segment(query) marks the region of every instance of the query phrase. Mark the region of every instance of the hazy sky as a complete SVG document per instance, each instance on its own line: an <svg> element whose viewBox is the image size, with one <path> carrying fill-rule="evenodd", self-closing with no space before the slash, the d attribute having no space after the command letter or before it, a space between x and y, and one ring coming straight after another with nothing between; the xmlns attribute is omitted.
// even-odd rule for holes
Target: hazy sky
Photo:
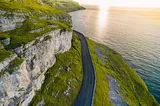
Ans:
<svg viewBox="0 0 160 106"><path fill-rule="evenodd" d="M109 6L120 6L135 7L160 7L160 0L74 0L77 1L80 3L85 4L105 4Z"/></svg>

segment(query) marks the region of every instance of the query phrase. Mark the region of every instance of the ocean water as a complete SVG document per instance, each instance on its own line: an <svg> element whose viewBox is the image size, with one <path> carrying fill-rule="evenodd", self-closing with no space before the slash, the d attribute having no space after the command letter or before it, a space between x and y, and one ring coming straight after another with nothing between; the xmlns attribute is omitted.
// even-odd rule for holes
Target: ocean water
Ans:
<svg viewBox="0 0 160 106"><path fill-rule="evenodd" d="M111 7L105 10L100 10L96 8L92 7L87 7L87 9L74 12L71 12L70 15L72 16L73 24L73 28L76 30L80 31L88 37L96 41L106 45L120 53L125 60L129 63L131 67L135 69L136 71L141 77L145 82L147 85L149 90L152 94L157 100L160 104L160 9L156 9L152 8L148 9L132 8L125 8Z"/></svg>

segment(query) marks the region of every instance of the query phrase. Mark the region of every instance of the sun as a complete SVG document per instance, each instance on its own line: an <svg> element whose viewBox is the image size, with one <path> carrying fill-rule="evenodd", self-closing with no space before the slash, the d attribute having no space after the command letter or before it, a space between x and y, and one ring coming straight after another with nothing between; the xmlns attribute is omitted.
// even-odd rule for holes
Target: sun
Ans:
<svg viewBox="0 0 160 106"><path fill-rule="evenodd" d="M100 11L107 11L109 6L107 3L103 2L99 2L98 4Z"/></svg>

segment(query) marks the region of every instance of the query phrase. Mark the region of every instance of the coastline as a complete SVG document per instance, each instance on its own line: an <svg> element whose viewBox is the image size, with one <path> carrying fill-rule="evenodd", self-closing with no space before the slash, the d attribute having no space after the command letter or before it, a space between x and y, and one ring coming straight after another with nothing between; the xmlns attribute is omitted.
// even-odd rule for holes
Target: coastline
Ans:
<svg viewBox="0 0 160 106"><path fill-rule="evenodd" d="M38 105L61 106L69 106L73 105L76 99L83 81L84 71L82 66L87 64L82 63L83 59L81 59L82 54L81 51L81 42L77 34L72 31L72 27L73 23L68 11L78 11L86 9L77 4L73 6L74 2L67 2L65 6L60 5L55 9L50 7L58 5L43 6L36 1L31 1L31 3L35 3L35 5L30 5L30 2L18 2L22 0L14 2L3 0L0 6L4 9L0 10L3 22L0 24L8 28L0 33L0 47L2 56L0 65L3 66L0 71L1 84L0 95L2 98L0 101L0 105L25 105L34 106ZM147 86L139 75L128 64L118 52L102 44L96 42L85 37L89 50L84 49L91 54L85 58L88 60L92 60L93 63L90 68L86 69L86 71L92 68L92 75L96 78L91 88L92 104L95 106L99 106L127 105L136 106L140 105L159 106L158 102L155 99L148 90ZM13 24L17 27L9 27ZM66 6L71 4L71 8ZM14 4L15 5L7 6L10 4ZM29 17L31 13L33 16ZM52 2L56 4L58 2ZM21 11L22 7L24 11Z"/></svg>
<svg viewBox="0 0 160 106"><path fill-rule="evenodd" d="M120 54L113 50L101 44L97 43L93 41L88 38L86 38L87 40L91 55L93 63L95 68L96 74L96 87L94 97L93 105L96 106L106 105L111 105L115 104L114 100L119 101L123 104L124 103L128 105L137 105L141 104L142 106L146 105L153 106L151 105L158 106L159 106L155 99L148 90L146 85L142 79L139 76L124 60ZM74 102L78 94L82 80L82 76L83 76L81 72L82 67L78 67L81 62L80 47L80 43L79 39L77 35L73 34L72 47L69 51L63 54L59 54L55 57L57 57L57 61L55 65L50 69L48 71L46 74L47 75L46 80L42 86L42 90L38 91L37 94L32 101L31 104L36 104L40 102L44 99L44 103L48 104L52 104L53 101L57 106L66 105L73 105ZM46 85L48 83L50 83L49 79L53 77L51 76L47 76L52 73L57 74L55 73L59 71L59 67L64 66L71 62L72 60L72 64L73 65L69 66L70 71L66 73L64 68L59 72L65 72L65 74L59 74L57 78L55 83L54 81L51 85L47 86L53 88L56 86L59 88L56 92L60 91L59 92L56 96L51 98L52 94L53 91L48 91ZM63 93L67 88L63 87L62 83L66 81L71 81L71 83L67 83L67 86L70 86L70 90L68 92L69 95L65 96ZM75 74L79 76L81 77L76 76L68 77L69 73ZM75 80L76 82L74 83L69 79ZM61 102L57 102L62 97ZM111 95L113 91L115 96ZM117 98L116 100L112 99L113 97ZM113 86L118 86L114 89ZM74 55L74 62L73 60L73 56L71 55ZM64 77L67 77L64 79L60 79ZM79 74L77 74L77 70ZM65 62L61 62L64 61L65 59ZM50 99L47 98L50 97ZM57 70L56 72L54 71Z"/></svg>

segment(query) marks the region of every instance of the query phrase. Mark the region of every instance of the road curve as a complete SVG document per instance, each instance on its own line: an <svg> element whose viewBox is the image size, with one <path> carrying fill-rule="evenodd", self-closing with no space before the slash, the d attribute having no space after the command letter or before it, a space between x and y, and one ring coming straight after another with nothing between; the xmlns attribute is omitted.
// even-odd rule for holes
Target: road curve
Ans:
<svg viewBox="0 0 160 106"><path fill-rule="evenodd" d="M73 105L74 106L92 106L94 96L96 81L95 72L91 57L87 42L83 34L79 32L74 30L74 31L79 37L81 41L81 48L82 60L83 74L83 78L81 87L78 95Z"/></svg>

